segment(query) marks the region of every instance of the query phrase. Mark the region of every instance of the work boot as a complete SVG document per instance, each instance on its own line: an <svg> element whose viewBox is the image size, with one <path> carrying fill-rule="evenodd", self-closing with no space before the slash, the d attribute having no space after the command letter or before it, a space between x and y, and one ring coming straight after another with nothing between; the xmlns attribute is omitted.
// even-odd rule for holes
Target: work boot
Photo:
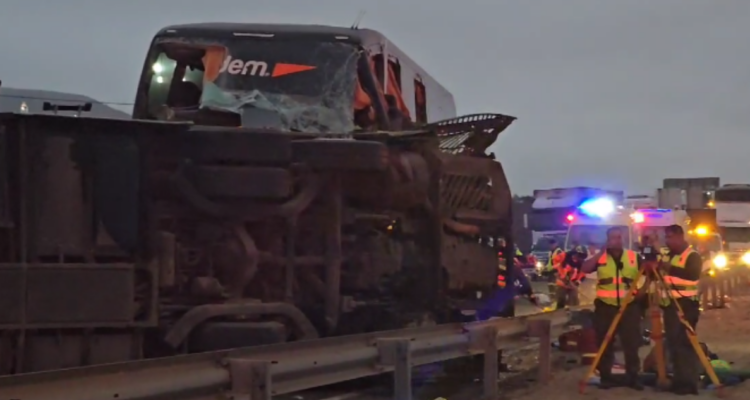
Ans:
<svg viewBox="0 0 750 400"><path fill-rule="evenodd" d="M640 391L644 390L644 387L640 381L638 375L629 375L627 378L625 386L635 390Z"/></svg>
<svg viewBox="0 0 750 400"><path fill-rule="evenodd" d="M696 385L690 385L682 383L675 382L671 386L669 390L671 392L678 395L698 395L699 393L698 389Z"/></svg>
<svg viewBox="0 0 750 400"><path fill-rule="evenodd" d="M608 389L612 388L621 387L622 383L620 382L611 375L602 375L604 376L600 376L600 382L598 386L601 389Z"/></svg>

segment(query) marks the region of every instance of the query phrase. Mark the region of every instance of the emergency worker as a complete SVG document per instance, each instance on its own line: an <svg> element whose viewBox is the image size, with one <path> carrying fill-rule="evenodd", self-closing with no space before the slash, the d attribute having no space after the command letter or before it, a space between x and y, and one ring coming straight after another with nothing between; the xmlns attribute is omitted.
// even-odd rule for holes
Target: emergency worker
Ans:
<svg viewBox="0 0 750 400"><path fill-rule="evenodd" d="M557 266L556 295L557 309L562 309L569 305L574 306L579 305L578 288L581 278L586 275L581 273L581 268L587 255L582 246L577 246L572 250L566 252L564 260Z"/></svg>
<svg viewBox="0 0 750 400"><path fill-rule="evenodd" d="M522 253L518 247L518 245L514 243L514 254L515 264L517 265L521 264L522 265L527 263L526 256ZM497 241L499 250L501 249L498 253L498 256L504 261L503 253L502 249L506 248L506 241L502 238Z"/></svg>
<svg viewBox="0 0 750 400"><path fill-rule="evenodd" d="M527 258L519 248L517 244L514 244L514 248L515 252L514 256L516 265L521 265L525 266L529 263L528 262Z"/></svg>
<svg viewBox="0 0 750 400"><path fill-rule="evenodd" d="M669 249L669 253L662 261L660 267L663 272L667 289L683 311L685 319L694 330L699 320L700 310L698 294L698 282L701 274L703 259L686 241L684 231L679 225L672 225L665 228L666 244ZM663 293L662 298L663 315L666 338L672 358L674 376L670 390L677 394L697 394L699 378L701 371L700 362L688 338L688 333L679 319L676 305Z"/></svg>
<svg viewBox="0 0 750 400"><path fill-rule="evenodd" d="M603 344L608 330L619 312L628 292L635 289L635 283L641 263L639 255L635 251L623 249L623 232L618 228L610 228L607 232L607 240L606 247L584 263L580 271L586 274L596 271L598 276L594 315L594 326L599 346ZM626 374L624 381L616 380L612 373L614 359L613 338L607 343L598 365L600 376L600 388L606 389L618 386L625 386L638 390L644 390L638 379L638 373L640 369L638 351L642 342L641 327L641 314L638 305L632 302L627 304L615 332L620 338L624 352Z"/></svg>
<svg viewBox="0 0 750 400"><path fill-rule="evenodd" d="M560 256L564 256L564 252L559 246L558 242L554 239L550 239L550 250L545 272L549 275L553 275L555 272L555 265L562 261Z"/></svg>
<svg viewBox="0 0 750 400"><path fill-rule="evenodd" d="M520 296L526 296L531 303L537 304L536 298L533 291L531 284L526 276L520 268L513 267L509 277L507 268L504 264L500 264L500 272L497 283L499 290L496 294L495 298L502 298L500 309L496 315L502 317L515 317L515 297ZM489 303L494 303L491 299Z"/></svg>

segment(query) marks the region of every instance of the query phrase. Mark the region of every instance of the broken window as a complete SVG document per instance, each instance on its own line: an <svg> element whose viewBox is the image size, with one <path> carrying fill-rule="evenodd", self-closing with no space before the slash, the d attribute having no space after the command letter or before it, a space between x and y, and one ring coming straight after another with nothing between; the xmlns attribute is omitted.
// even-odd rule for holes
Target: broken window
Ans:
<svg viewBox="0 0 750 400"><path fill-rule="evenodd" d="M427 123L427 111L426 88L420 77L416 76L414 80L415 111L415 119L417 123Z"/></svg>
<svg viewBox="0 0 750 400"><path fill-rule="evenodd" d="M392 96L390 101L394 101L399 112L407 119L411 119L409 109L404 101L402 93L402 70L399 62L394 56L389 56L387 67L383 63L383 54L375 54L372 58L376 74L381 84L384 88L384 94Z"/></svg>
<svg viewBox="0 0 750 400"><path fill-rule="evenodd" d="M350 132L353 128L355 96L359 94L357 86L357 65L358 49L349 43L312 41L303 37L299 39L270 40L254 38L232 38L222 40L168 39L155 45L158 54L148 92L148 110L152 118L165 106L182 110L196 108L202 111L235 115L235 125L272 127L284 130L318 133ZM356 105L361 106L367 101L359 96Z"/></svg>

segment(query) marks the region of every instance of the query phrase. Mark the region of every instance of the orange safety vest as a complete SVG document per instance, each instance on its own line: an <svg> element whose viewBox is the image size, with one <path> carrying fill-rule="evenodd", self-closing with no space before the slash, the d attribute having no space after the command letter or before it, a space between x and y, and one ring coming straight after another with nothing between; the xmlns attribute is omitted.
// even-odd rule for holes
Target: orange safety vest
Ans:
<svg viewBox="0 0 750 400"><path fill-rule="evenodd" d="M573 282L577 281L579 279L577 270L569 265L559 264L555 266L557 273L556 286L567 287Z"/></svg>
<svg viewBox="0 0 750 400"><path fill-rule="evenodd" d="M506 286L506 282L504 274L507 272L507 266L503 264L499 264L499 268L501 272L498 275L497 279L497 283L498 287L503 288Z"/></svg>

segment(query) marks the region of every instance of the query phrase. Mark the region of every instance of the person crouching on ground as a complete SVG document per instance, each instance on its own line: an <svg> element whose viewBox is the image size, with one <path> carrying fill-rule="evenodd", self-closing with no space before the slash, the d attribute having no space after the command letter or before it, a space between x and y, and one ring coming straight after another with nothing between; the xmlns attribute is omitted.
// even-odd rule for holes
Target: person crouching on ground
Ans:
<svg viewBox="0 0 750 400"><path fill-rule="evenodd" d="M581 268L587 255L582 246L576 246L575 248L565 253L565 257L561 263L557 265L556 294L557 309L562 309L569 305L574 306L579 305L578 287L581 280L585 275L581 273Z"/></svg>

